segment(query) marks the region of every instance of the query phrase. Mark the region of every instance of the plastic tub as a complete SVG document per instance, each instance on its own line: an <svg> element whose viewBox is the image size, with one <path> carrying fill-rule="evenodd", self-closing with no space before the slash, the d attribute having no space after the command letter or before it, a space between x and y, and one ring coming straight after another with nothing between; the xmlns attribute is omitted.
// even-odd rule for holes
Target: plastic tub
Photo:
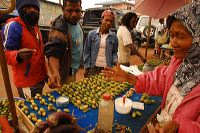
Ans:
<svg viewBox="0 0 200 133"><path fill-rule="evenodd" d="M132 105L132 100L128 98L125 99L125 103L123 106L123 98L122 97L120 98L115 99L115 108L118 113L123 114L127 114L131 111Z"/></svg>
<svg viewBox="0 0 200 133"><path fill-rule="evenodd" d="M60 107L66 107L69 103L69 98L65 96L61 96L57 98L56 101L56 105Z"/></svg>

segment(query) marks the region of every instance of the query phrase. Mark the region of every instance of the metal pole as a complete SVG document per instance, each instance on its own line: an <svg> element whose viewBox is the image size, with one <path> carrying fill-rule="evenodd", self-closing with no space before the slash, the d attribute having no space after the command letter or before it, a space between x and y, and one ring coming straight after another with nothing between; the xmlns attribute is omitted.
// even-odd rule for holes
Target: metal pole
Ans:
<svg viewBox="0 0 200 133"><path fill-rule="evenodd" d="M149 16L148 28L147 41L145 53L145 57L147 60L147 54L149 43L150 37L151 23L152 18L150 17Z"/></svg>
<svg viewBox="0 0 200 133"><path fill-rule="evenodd" d="M10 107L10 109L12 116L13 126L15 130L15 132L19 132L18 125L18 121L16 112L15 107L15 103L13 97L12 89L11 88L9 76L6 60L4 52L4 49L1 38L0 39L0 62L3 76L5 88L7 95ZM8 9L4 10L0 10L0 14L6 14L14 10L15 6L15 0L11 0L11 5Z"/></svg>
<svg viewBox="0 0 200 133"><path fill-rule="evenodd" d="M12 116L13 126L16 131L18 128L18 121L16 112L15 107L15 103L13 97L13 95L11 87L9 75L7 67L7 65L4 52L4 48L2 43L0 43L0 60L2 72L4 81L5 88L7 95L10 107L10 109Z"/></svg>

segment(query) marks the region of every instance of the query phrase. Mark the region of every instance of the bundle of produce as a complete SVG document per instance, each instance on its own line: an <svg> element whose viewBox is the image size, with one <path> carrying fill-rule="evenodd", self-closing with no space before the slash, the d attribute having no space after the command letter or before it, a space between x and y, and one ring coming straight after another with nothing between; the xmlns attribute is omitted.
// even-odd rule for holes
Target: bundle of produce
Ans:
<svg viewBox="0 0 200 133"><path fill-rule="evenodd" d="M113 81L109 81L104 78L103 76L99 75L95 75L84 79L79 82L75 82L68 85L63 85L59 90L58 92L60 95L69 97L71 103L72 103L77 107L84 112L87 112L89 109L89 107L96 108L98 107L101 96L105 93L109 93L114 99L117 95L118 96L127 90L131 86L127 83L122 83Z"/></svg>
<svg viewBox="0 0 200 133"><path fill-rule="evenodd" d="M11 115L9 103L7 98L3 99L0 99L0 116L4 116L9 120L13 119L12 118L12 115Z"/></svg>

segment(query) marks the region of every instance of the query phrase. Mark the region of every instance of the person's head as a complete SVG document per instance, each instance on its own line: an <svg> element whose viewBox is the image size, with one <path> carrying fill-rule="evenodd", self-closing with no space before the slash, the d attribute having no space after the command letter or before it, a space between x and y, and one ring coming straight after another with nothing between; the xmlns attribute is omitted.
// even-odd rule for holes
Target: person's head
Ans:
<svg viewBox="0 0 200 133"><path fill-rule="evenodd" d="M196 8L193 9L190 9L187 7L188 5L182 9L179 10L175 13L167 17L167 26L170 32L170 43L174 51L174 56L178 58L184 58L189 54L187 53L191 54L194 53L196 45L198 45L199 48L199 40L200 30L197 29L200 29L199 25L200 21L200 18L197 11L193 10Z"/></svg>
<svg viewBox="0 0 200 133"><path fill-rule="evenodd" d="M181 20L175 19L177 18L171 18L173 19L171 23L170 30L169 28L170 34L170 43L172 47L174 52L174 56L177 58L181 58L181 59L185 58L187 54L189 49L191 48L192 44L192 39L193 39L192 35L184 25L182 24ZM169 18L168 19L169 21Z"/></svg>
<svg viewBox="0 0 200 133"><path fill-rule="evenodd" d="M160 24L164 24L164 18L160 18L159 21Z"/></svg>
<svg viewBox="0 0 200 133"><path fill-rule="evenodd" d="M76 25L79 20L80 20L82 12L81 1L82 0L64 0L63 3L63 8L62 6L63 14L63 15L66 21L71 24Z"/></svg>
<svg viewBox="0 0 200 133"><path fill-rule="evenodd" d="M16 0L16 8L19 14L19 15L26 24L30 26L34 26L38 24L39 18L40 5L39 0Z"/></svg>
<svg viewBox="0 0 200 133"><path fill-rule="evenodd" d="M176 71L175 75L174 76L174 84L179 90L181 95L184 96L194 89L194 87L200 83L200 53L199 55L200 47L200 24L199 26L200 20L200 1L196 1L181 8L167 18L167 24L170 31L170 43L174 51L174 55L176 58L183 59L182 63Z"/></svg>
<svg viewBox="0 0 200 133"><path fill-rule="evenodd" d="M133 30L131 29L135 28L136 24L137 24L138 20L137 14L136 14L132 12L129 12L124 15L123 16L121 22L121 24L125 26L130 30Z"/></svg>
<svg viewBox="0 0 200 133"><path fill-rule="evenodd" d="M100 22L101 26L101 29L100 27L101 32L108 33L109 30L112 26L115 20L115 16L113 12L110 10L106 10L102 13Z"/></svg>

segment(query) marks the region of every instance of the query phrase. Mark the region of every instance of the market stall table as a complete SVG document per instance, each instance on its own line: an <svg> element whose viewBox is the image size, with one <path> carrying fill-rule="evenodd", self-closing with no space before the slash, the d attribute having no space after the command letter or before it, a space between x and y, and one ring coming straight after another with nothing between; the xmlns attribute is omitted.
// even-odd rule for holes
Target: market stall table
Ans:
<svg viewBox="0 0 200 133"><path fill-rule="evenodd" d="M131 112L128 114L124 115L120 114L115 111L114 112L114 122L115 122L121 125L125 125L128 127L130 127L133 133L138 133L148 120L155 111L159 108L161 101L161 97L155 96L151 96L149 97L157 102L154 104L145 104L144 110L137 110L140 111L142 113L142 117L140 117L132 118L132 113L135 109L132 108ZM70 114L73 114L78 119L78 123L82 128L86 130L87 131L82 131L85 132L94 128L98 120L98 109L91 109L87 112L85 113L80 110L71 103L69 103L69 105L65 108L68 108L70 110ZM133 101L135 101L139 102L142 95L143 94L139 94L135 93L129 98ZM52 92L52 95L56 98L61 95L56 92ZM63 112L64 108L59 107L54 103L53 102L54 106L58 109L61 109ZM38 118L44 121L46 120L46 117L38 116ZM52 113L48 111L46 107L44 108L47 112L47 114L48 114ZM26 105L30 107L30 103L26 102L25 103ZM33 113L37 114L37 111L32 110ZM115 129L113 129L113 132L115 132ZM40 101L36 101L36 103L38 102ZM123 93L122 95L119 96L123 96Z"/></svg>

